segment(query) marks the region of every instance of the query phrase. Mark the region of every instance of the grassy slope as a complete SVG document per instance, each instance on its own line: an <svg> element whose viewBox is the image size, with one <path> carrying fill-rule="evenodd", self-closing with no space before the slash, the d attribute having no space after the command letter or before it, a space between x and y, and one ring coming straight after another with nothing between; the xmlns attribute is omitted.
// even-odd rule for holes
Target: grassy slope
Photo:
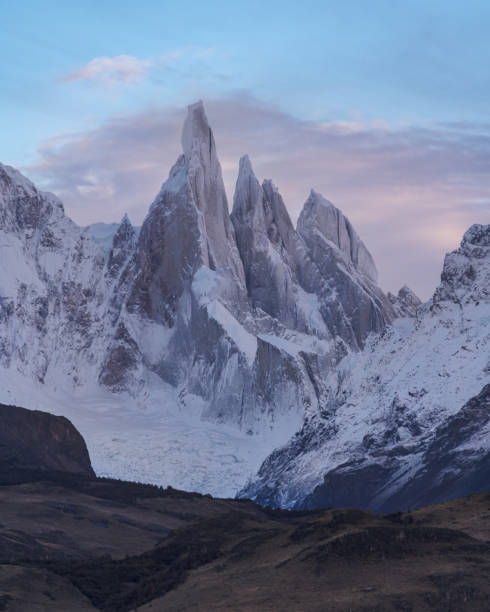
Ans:
<svg viewBox="0 0 490 612"><path fill-rule="evenodd" d="M490 494L481 494L404 514L380 515L358 510L337 510L294 514L263 509L247 501L212 499L206 496L117 481L72 479L64 483L41 482L0 487L0 610L148 610L291 610L414 610L474 611L490 609Z"/></svg>

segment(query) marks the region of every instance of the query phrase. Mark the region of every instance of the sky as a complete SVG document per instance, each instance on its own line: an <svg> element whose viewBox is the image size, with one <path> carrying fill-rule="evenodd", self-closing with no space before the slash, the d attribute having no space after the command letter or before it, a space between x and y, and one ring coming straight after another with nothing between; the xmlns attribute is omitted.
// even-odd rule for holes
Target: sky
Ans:
<svg viewBox="0 0 490 612"><path fill-rule="evenodd" d="M182 2L142 0L138 3L108 0L60 3L49 0L0 0L2 19L0 81L0 161L18 167L41 187L60 195L67 212L78 224L119 221L125 212L139 225L180 151L180 131L187 105L202 98L213 128L231 208L240 155L249 154L258 179L271 178L278 187L295 222L311 188L321 192L349 217L377 261L382 288L396 292L405 282L426 300L437 285L445 253L455 248L471 223L490 223L490 4L486 1L425 0L315 1Z"/></svg>

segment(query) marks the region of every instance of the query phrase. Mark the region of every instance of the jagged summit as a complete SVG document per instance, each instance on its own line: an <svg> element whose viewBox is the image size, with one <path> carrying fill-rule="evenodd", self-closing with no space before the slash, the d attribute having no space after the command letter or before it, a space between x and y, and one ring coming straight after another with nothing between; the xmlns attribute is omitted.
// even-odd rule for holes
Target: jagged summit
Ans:
<svg viewBox="0 0 490 612"><path fill-rule="evenodd" d="M36 190L32 182L24 176L16 169L11 166L0 163L0 183L4 185L12 185L21 186L30 191L33 192Z"/></svg>
<svg viewBox="0 0 490 612"><path fill-rule="evenodd" d="M397 296L389 292L387 296L390 301L397 316L398 317L412 317L416 315L417 308L421 305L422 302L414 292L414 291L405 284L399 290Z"/></svg>
<svg viewBox="0 0 490 612"><path fill-rule="evenodd" d="M377 282L378 273L373 258L361 240L348 219L341 211L319 193L312 189L299 217L297 227L298 233L308 240L312 239L313 234L317 232L326 239L334 243L345 257L346 261L351 263L363 274L370 278L373 282Z"/></svg>
<svg viewBox="0 0 490 612"><path fill-rule="evenodd" d="M261 188L252 168L252 165L248 155L245 155L240 158L239 165L239 171L237 179L232 209L231 218L237 221L245 222L250 214L257 214L261 215L261 220L263 223L263 211L262 202L263 196Z"/></svg>
<svg viewBox="0 0 490 612"><path fill-rule="evenodd" d="M112 244L109 254L107 265L109 275L114 278L118 276L129 259L135 251L137 238L137 233L130 221L127 213L125 213L113 237Z"/></svg>
<svg viewBox="0 0 490 612"><path fill-rule="evenodd" d="M446 255L441 276L441 282L436 290L432 301L435 306L448 301L460 304L472 302L476 303L482 301L486 303L490 303L490 225L473 224L465 233L458 249Z"/></svg>
<svg viewBox="0 0 490 612"><path fill-rule="evenodd" d="M259 308L285 325L300 329L306 328L306 324L298 306L295 293L298 282L296 275L294 232L288 213L277 190L267 181L261 186L254 173L248 155L240 159L239 170L231 218L235 231L239 252L244 268L248 294L251 304L255 308ZM292 229L292 236L287 235L287 228Z"/></svg>
<svg viewBox="0 0 490 612"><path fill-rule="evenodd" d="M490 246L490 225L478 224L473 224L465 233L463 237L461 246L463 247L467 244L471 244L477 246Z"/></svg>
<svg viewBox="0 0 490 612"><path fill-rule="evenodd" d="M211 158L216 156L216 152L213 134L208 122L202 99L197 102L188 106L188 112L184 123L181 137L181 141L184 155L186 160L190 160L195 154L201 155L205 159L207 157Z"/></svg>

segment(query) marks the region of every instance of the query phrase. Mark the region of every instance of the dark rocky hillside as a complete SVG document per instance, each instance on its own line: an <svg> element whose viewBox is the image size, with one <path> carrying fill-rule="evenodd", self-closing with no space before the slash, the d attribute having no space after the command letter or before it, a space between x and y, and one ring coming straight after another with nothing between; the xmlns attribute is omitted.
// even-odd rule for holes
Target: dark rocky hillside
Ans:
<svg viewBox="0 0 490 612"><path fill-rule="evenodd" d="M237 610L258 612L279 610L330 611L487 611L490 607L490 496L487 492L409 513L381 514L349 509L297 513L264 509L248 501L215 499L206 496L118 481L73 479L67 486L45 482L0 487L1 526L0 531L0 610L29 612L38 610L73 611L84 610L126 611Z"/></svg>
<svg viewBox="0 0 490 612"><path fill-rule="evenodd" d="M412 512L383 514L351 509L292 512L263 508L248 500L214 499L210 496L133 483L94 477L83 439L66 419L3 405L1 415L1 473L22 476L0 485L0 611L11 612L159 611L232 610L264 612L277 610L382 612L435 610L447 612L476 612L490 610L490 493L483 493Z"/></svg>
<svg viewBox="0 0 490 612"><path fill-rule="evenodd" d="M38 411L32 411L17 407L0 404L0 482L4 484L34 480L47 473L56 474L78 474L89 478L95 476L84 439L67 418Z"/></svg>
<svg viewBox="0 0 490 612"><path fill-rule="evenodd" d="M386 462L365 467L354 461L328 473L324 480L304 502L306 508L337 507L351 505L385 511L403 508L416 508L478 492L490 490L490 453L478 447L471 448L471 439L479 435L484 438L490 422L490 384L484 387L478 395L472 398L456 413L439 426L427 442L420 444L418 451L422 458L419 469L414 470L410 480L393 494L379 502L380 494L397 469L397 451L392 450ZM405 447L400 447L399 454L407 453Z"/></svg>

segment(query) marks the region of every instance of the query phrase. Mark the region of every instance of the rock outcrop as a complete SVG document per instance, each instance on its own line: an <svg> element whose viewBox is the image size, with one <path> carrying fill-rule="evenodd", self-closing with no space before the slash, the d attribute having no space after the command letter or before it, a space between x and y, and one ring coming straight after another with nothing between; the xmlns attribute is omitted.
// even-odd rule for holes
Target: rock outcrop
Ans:
<svg viewBox="0 0 490 612"><path fill-rule="evenodd" d="M417 309L422 303L418 297L407 285L403 285L396 296L388 291L387 296L392 305L394 312L397 317L412 317L416 316Z"/></svg>
<svg viewBox="0 0 490 612"><path fill-rule="evenodd" d="M0 480L2 484L42 478L42 474L71 474L91 478L95 476L84 440L68 419L39 411L33 411L22 408L0 404Z"/></svg>

